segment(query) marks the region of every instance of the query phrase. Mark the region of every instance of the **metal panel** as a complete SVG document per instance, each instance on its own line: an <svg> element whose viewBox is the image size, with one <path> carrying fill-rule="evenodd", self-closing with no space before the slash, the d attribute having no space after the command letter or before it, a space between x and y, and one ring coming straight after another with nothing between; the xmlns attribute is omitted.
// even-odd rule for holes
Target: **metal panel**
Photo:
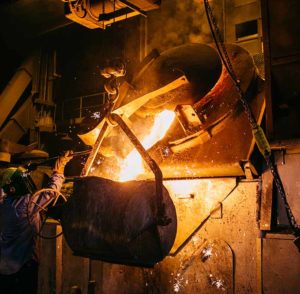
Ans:
<svg viewBox="0 0 300 294"><path fill-rule="evenodd" d="M253 3L253 2L257 2L257 0L234 0L234 6L240 6Z"/></svg>
<svg viewBox="0 0 300 294"><path fill-rule="evenodd" d="M277 155L277 166L287 197L287 199L293 213L297 223L300 224L300 207L299 203L300 195L300 180L299 176L300 164L300 154L283 154L279 152Z"/></svg>
<svg viewBox="0 0 300 294"><path fill-rule="evenodd" d="M79 286L84 294L87 292L88 283L89 279L89 266L87 258L76 257L72 253L64 238L63 240L62 249L62 293L70 293L71 286Z"/></svg>
<svg viewBox="0 0 300 294"><path fill-rule="evenodd" d="M0 136L1 138L5 138L13 142L18 142L23 135L26 134L27 131L34 126L35 116L36 118L36 112L33 106L32 99L32 95L30 95L27 99L14 115L9 120L1 130L0 132Z"/></svg>
<svg viewBox="0 0 300 294"><path fill-rule="evenodd" d="M234 191L223 203L223 218L218 220L210 220L203 226L199 232L199 235L203 238L221 238L229 244L234 253L235 259L234 289L234 293L257 293L257 278L256 243L256 239L258 232L258 227L256 221L256 201L257 181L240 183Z"/></svg>
<svg viewBox="0 0 300 294"><path fill-rule="evenodd" d="M272 213L273 193L273 177L271 173L267 172L262 175L262 191L261 195L260 212L260 229L263 230L271 230Z"/></svg>
<svg viewBox="0 0 300 294"><path fill-rule="evenodd" d="M270 1L269 7L270 27L270 41L272 49L272 58L277 58L285 56L290 55L300 54L300 37L299 39L300 31L299 20L300 2L297 0L277 0L275 1Z"/></svg>
<svg viewBox="0 0 300 294"><path fill-rule="evenodd" d="M264 239L263 244L263 255L264 259L263 264L264 288L264 293L267 294L292 294L299 293L300 285L300 255L297 249L292 240L268 239Z"/></svg>
<svg viewBox="0 0 300 294"><path fill-rule="evenodd" d="M237 184L235 178L224 178L222 179L204 179L184 180L164 181L164 185L167 189L175 205L177 217L177 233L175 241L170 253L175 253L208 217L215 208L233 191Z"/></svg>
<svg viewBox="0 0 300 294"><path fill-rule="evenodd" d="M135 268L134 274L128 276L125 271L134 272L128 267L113 265L105 265L107 273L110 272L109 268L113 268L114 273L118 276L117 281L113 274L104 274L105 285L103 287L103 293L129 293L127 289L141 287L135 293L223 293L256 293L256 238L258 230L256 224L256 192L257 182L250 182L240 183L234 191L226 199L223 203L223 219L208 219L190 239L186 243L176 255L168 257L152 269L141 269ZM208 248L216 246L216 251L212 250L212 255L205 261L204 255ZM143 273L143 277L137 278L139 271ZM232 249L234 256L234 272L233 270ZM215 285L220 285L219 290ZM224 290L221 285L226 285ZM235 280L231 283L231 277ZM124 273L118 272L118 269Z"/></svg>
<svg viewBox="0 0 300 294"><path fill-rule="evenodd" d="M32 79L33 64L33 60L34 59L30 58L25 61L17 71L1 94L0 99L1 104L0 121L0 127L2 127L5 121L13 108L31 81Z"/></svg>
<svg viewBox="0 0 300 294"><path fill-rule="evenodd" d="M160 263L149 269L110 264L92 261L90 274L87 263L82 258L72 256L70 250L64 240L62 249L63 263L62 271L63 293L69 293L71 287L76 285L86 292L87 282L90 277L96 281L96 293L112 294L127 293L188 293L257 293L257 272L256 267L260 265L260 259L256 260L256 242L258 231L256 221L256 197L257 181L240 182L234 191L223 201L222 212L222 218L207 219L188 240L176 255L168 256ZM44 251L42 267L51 265L53 258ZM41 279L46 280L50 278L46 271L42 271ZM220 182L220 186L214 185L219 192L225 183ZM53 288L41 293L54 293ZM191 191L186 191L180 196L188 195ZM186 202L191 199L177 199ZM47 239L44 244L51 244ZM208 192L205 196L210 197ZM52 277L54 272L52 267ZM190 209L187 205L186 210Z"/></svg>
<svg viewBox="0 0 300 294"><path fill-rule="evenodd" d="M154 293L203 293L212 294L220 292L223 293L233 293L234 284L233 279L234 272L233 267L233 253L229 245L224 240L215 240L211 239L207 240L196 237L174 258L168 257L163 263L155 266L153 274L159 277L151 280L151 272L146 274L146 281L157 289ZM160 279L161 283L157 283Z"/></svg>
<svg viewBox="0 0 300 294"><path fill-rule="evenodd" d="M272 98L275 105L274 118L274 131L281 139L300 138L300 133L299 128L294 126L300 126L300 104L299 100L300 88L300 54L297 60L290 60L287 58L278 64L274 64L275 60L272 61L273 65L272 66Z"/></svg>
<svg viewBox="0 0 300 294"><path fill-rule="evenodd" d="M287 139L298 138L300 135L299 128L293 127L299 124L299 115L300 106L298 97L299 85L300 37L298 19L298 14L300 2L296 0L279 0L275 1L265 0L261 0L263 27L264 49L266 74L267 110L266 114L267 132L270 139Z"/></svg>
<svg viewBox="0 0 300 294"><path fill-rule="evenodd" d="M51 294L55 292L56 286L56 278L57 274L56 270L56 240L54 239L52 240L40 240L40 259L39 274L38 289L38 293ZM47 223L44 227L43 234L48 235L55 235L56 225Z"/></svg>
<svg viewBox="0 0 300 294"><path fill-rule="evenodd" d="M145 293L144 274L141 268L118 265L103 263L103 282L101 286L101 293L115 293L130 294L134 293L139 294Z"/></svg>

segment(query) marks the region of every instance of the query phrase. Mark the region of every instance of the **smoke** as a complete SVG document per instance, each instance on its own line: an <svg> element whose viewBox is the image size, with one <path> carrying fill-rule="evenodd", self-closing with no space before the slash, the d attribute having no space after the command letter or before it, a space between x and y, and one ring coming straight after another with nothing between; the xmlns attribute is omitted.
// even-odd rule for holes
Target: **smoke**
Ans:
<svg viewBox="0 0 300 294"><path fill-rule="evenodd" d="M170 48L187 43L212 43L212 38L208 22L206 16L203 1L201 0L163 0L160 9L149 14L148 21L148 52L155 48L162 52L163 51ZM210 1L214 14L220 28L222 27L222 5L223 1Z"/></svg>

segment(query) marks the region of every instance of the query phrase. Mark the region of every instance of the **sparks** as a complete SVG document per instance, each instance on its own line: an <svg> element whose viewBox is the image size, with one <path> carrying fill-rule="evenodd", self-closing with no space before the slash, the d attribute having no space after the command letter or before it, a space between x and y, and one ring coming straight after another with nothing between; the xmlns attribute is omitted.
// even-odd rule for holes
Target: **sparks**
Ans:
<svg viewBox="0 0 300 294"><path fill-rule="evenodd" d="M95 119L99 119L101 116L100 112L94 112L91 116L91 118Z"/></svg>

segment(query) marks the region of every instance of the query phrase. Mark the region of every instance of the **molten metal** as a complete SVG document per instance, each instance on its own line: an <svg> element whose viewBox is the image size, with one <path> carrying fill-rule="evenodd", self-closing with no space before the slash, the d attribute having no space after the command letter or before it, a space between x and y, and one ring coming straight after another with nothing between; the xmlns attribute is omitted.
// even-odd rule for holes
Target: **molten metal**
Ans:
<svg viewBox="0 0 300 294"><path fill-rule="evenodd" d="M161 140L165 135L173 121L175 116L175 113L171 111L165 110L160 113L156 116L154 124L151 130L149 135L148 135L142 140L142 144L145 149L149 149L151 147L157 142ZM145 171L144 164L142 158L137 150L133 150L124 160L121 165L121 171L119 175L119 181L123 182L126 181L135 179L137 176Z"/></svg>

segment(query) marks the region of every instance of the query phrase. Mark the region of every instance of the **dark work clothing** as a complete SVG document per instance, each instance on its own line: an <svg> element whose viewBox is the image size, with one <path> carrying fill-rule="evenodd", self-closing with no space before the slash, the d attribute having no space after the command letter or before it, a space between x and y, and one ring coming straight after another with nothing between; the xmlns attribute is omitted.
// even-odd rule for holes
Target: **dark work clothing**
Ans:
<svg viewBox="0 0 300 294"><path fill-rule="evenodd" d="M19 271L22 266L28 261L32 259L37 261L38 257L38 249L36 245L37 241L37 237L35 233L35 227L39 227L39 215L37 214L32 220L30 225L27 216L27 206L30 199L30 195L25 195L19 198L7 197L0 206L1 206L1 224L2 226L0 238L0 274L4 274L6 275L13 274Z"/></svg>
<svg viewBox="0 0 300 294"><path fill-rule="evenodd" d="M21 269L16 273L9 275L0 275L0 289L1 293L6 294L37 294L38 274L38 264L35 260L31 260L23 265Z"/></svg>
<svg viewBox="0 0 300 294"><path fill-rule="evenodd" d="M31 195L27 194L19 197L5 197L0 203L0 233L0 267L1 281L6 278L8 283L17 277L19 281L21 280L20 276L29 276L33 280L29 280L27 286L30 284L36 284L35 279L37 279L37 270L35 274L35 266L32 268L27 266L33 261L35 262L37 268L38 260L38 251L37 236L36 234L40 229L41 222L39 213L36 213L38 208L36 205L27 205L30 203ZM64 176L61 174L54 173L50 179L48 187L60 191L64 179ZM53 192L45 192L38 195L34 200L39 206L44 205L47 201L53 197ZM0 291L2 291L2 281L0 287ZM27 294L32 292L23 292Z"/></svg>

